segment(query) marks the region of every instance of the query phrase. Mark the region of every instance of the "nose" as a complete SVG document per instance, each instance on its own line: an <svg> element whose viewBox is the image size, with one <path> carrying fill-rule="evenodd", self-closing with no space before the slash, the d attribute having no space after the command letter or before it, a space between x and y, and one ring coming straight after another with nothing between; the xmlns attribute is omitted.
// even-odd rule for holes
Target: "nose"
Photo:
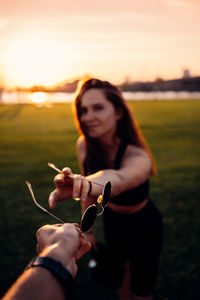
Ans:
<svg viewBox="0 0 200 300"><path fill-rule="evenodd" d="M83 114L81 118L83 122L88 122L93 121L95 117L93 112L91 111L93 110L89 110Z"/></svg>

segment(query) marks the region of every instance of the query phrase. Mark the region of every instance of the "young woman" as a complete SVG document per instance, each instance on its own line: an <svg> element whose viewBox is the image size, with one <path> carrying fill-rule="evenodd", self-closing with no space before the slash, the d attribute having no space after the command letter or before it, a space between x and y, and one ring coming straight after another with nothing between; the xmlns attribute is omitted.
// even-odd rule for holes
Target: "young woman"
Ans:
<svg viewBox="0 0 200 300"><path fill-rule="evenodd" d="M156 169L150 152L135 121L132 116L124 99L119 89L106 81L91 78L81 83L77 89L74 106L76 119L81 135L77 142L77 152L83 176L75 175L73 179L68 176L72 174L70 168L64 168L62 174L55 176L56 189L50 194L49 203L51 208L55 207L57 201L61 201L73 196L75 198L80 197L83 210L95 202L102 189L99 185L94 184L90 185L87 180L95 181L103 185L107 180L111 181L112 189L110 202L104 212L104 230L106 242L114 260L118 263L130 262L130 297L135 300L140 299L153 299L153 292L162 242L162 217L158 210L149 198L149 177L156 174ZM95 250L95 238L90 230L87 237L92 243ZM125 295L121 294L121 299L125 299Z"/></svg>

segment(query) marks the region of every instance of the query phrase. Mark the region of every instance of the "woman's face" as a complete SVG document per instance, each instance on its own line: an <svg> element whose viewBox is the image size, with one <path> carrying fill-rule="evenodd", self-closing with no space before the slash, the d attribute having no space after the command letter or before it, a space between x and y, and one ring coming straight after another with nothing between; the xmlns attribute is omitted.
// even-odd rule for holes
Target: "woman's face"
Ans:
<svg viewBox="0 0 200 300"><path fill-rule="evenodd" d="M90 89L83 94L81 101L81 115L80 119L81 123L85 126L87 133L91 138L98 138L111 135L111 137L116 134L117 122L120 118L120 113L116 112L116 111L112 103L107 100L104 94L101 89L93 88L95 89Z"/></svg>

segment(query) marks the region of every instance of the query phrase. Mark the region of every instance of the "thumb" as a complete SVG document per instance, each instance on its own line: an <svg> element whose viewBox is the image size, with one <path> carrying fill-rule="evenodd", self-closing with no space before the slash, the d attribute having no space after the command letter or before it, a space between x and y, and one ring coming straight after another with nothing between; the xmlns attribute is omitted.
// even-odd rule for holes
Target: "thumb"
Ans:
<svg viewBox="0 0 200 300"><path fill-rule="evenodd" d="M55 208L56 204L56 203L58 200L58 194L57 190L54 190L54 191L50 193L48 201L49 205L49 206L51 209Z"/></svg>
<svg viewBox="0 0 200 300"><path fill-rule="evenodd" d="M76 254L75 259L78 260L84 255L91 249L91 243L89 242L84 242L78 250Z"/></svg>

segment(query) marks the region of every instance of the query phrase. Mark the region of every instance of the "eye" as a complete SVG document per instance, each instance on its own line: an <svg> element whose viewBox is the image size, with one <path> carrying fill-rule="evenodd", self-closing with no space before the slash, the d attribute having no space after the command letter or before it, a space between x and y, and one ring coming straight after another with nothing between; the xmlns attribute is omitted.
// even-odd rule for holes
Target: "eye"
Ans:
<svg viewBox="0 0 200 300"><path fill-rule="evenodd" d="M86 109L88 108L82 107L81 110L81 115L82 115L86 114L88 110Z"/></svg>
<svg viewBox="0 0 200 300"><path fill-rule="evenodd" d="M96 111L99 111L104 109L104 108L101 104L98 104L94 105L93 109Z"/></svg>

